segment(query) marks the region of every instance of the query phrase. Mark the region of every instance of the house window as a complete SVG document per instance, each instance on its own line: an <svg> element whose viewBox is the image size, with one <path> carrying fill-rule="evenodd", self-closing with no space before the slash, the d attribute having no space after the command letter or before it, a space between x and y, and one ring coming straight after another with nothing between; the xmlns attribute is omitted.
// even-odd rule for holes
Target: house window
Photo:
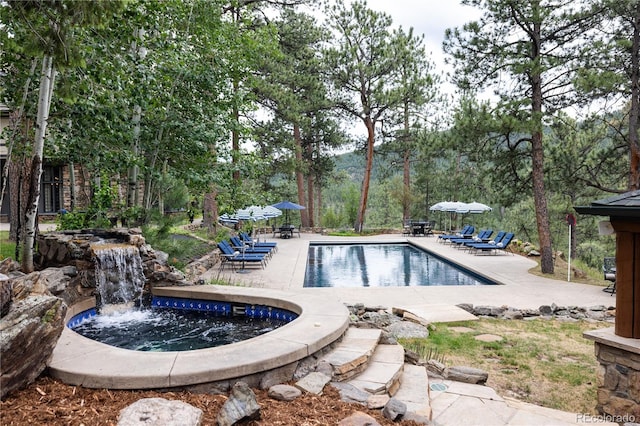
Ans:
<svg viewBox="0 0 640 426"><path fill-rule="evenodd" d="M61 167L48 165L44 165L41 178L41 192L39 209L40 213L57 213L61 207L61 192L62 174Z"/></svg>

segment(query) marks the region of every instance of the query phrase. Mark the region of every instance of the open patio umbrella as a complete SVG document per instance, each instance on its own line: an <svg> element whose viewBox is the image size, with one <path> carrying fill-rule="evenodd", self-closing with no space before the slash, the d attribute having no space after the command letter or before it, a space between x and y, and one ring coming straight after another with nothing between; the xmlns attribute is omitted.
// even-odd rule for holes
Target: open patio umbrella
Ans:
<svg viewBox="0 0 640 426"><path fill-rule="evenodd" d="M455 211L455 213L460 214L478 214L483 213L487 211L491 211L493 209L484 203L474 202L468 203L461 203Z"/></svg>
<svg viewBox="0 0 640 426"><path fill-rule="evenodd" d="M488 211L492 211L492 208L485 204L474 201L470 203L463 203L456 209L456 213L460 213L464 214L471 213L482 213Z"/></svg>
<svg viewBox="0 0 640 426"><path fill-rule="evenodd" d="M275 207L271 206L265 206L263 209L263 215L268 218L270 218L277 217L282 215L282 211L279 209Z"/></svg>
<svg viewBox="0 0 640 426"><path fill-rule="evenodd" d="M288 201L282 201L282 202L275 204L272 205L272 207L282 210L284 210L285 220L286 223L289 224L289 211L292 210L300 210L305 209L305 207L295 203Z"/></svg>
<svg viewBox="0 0 640 426"><path fill-rule="evenodd" d="M230 215L226 213L223 214L218 217L218 222L224 226L231 227L239 222L235 215Z"/></svg>
<svg viewBox="0 0 640 426"><path fill-rule="evenodd" d="M233 216L238 220L249 221L257 222L258 221L266 220L272 217L275 217L282 214L280 210L273 208L269 206L269 209L256 205L252 205L246 208L237 210ZM256 235L259 240L259 235L256 234Z"/></svg>
<svg viewBox="0 0 640 426"><path fill-rule="evenodd" d="M257 206L251 206L253 207L242 209L238 209L235 215L238 220L251 221L265 220L267 218L263 214L261 208L257 208Z"/></svg>
<svg viewBox="0 0 640 426"><path fill-rule="evenodd" d="M452 226L452 217L451 213L456 213L458 209L463 207L466 203L455 201L445 201L434 204L430 208L431 211L441 211L450 213L450 230Z"/></svg>

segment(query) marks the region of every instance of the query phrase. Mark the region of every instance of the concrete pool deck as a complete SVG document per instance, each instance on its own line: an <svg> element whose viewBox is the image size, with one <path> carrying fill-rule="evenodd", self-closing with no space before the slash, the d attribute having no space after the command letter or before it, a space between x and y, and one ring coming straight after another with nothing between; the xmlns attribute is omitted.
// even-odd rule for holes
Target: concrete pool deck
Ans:
<svg viewBox="0 0 640 426"><path fill-rule="evenodd" d="M534 261L521 256L504 253L496 255L474 255L437 242L437 237L403 237L397 234L381 235L366 237L334 237L301 232L301 236L288 239L270 238L266 240L278 242L278 251L268 263L265 269L251 268L249 273L239 274L227 267L221 274L218 269L210 270L203 276L204 280L219 277L234 283L255 287L285 290L298 290L309 293L330 296L348 304L361 303L371 306L398 307L431 305L435 307L452 306L462 303L469 303L474 305L509 306L520 309L536 309L543 305L574 306L587 307L599 305L615 306L615 297L602 291L603 287L549 279L531 274L527 271L536 265ZM312 242L340 242L348 243L363 242L410 242L501 284L484 286L435 286L348 288L303 288L308 246ZM435 322L455 321L443 315Z"/></svg>

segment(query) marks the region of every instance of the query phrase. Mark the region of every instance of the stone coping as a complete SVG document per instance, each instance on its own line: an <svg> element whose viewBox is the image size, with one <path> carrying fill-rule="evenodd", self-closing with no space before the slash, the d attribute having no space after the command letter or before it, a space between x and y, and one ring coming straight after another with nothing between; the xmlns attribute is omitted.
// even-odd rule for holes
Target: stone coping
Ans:
<svg viewBox="0 0 640 426"><path fill-rule="evenodd" d="M615 328L611 327L609 328L587 331L583 333L583 337L598 343L623 350L640 355L640 339L627 338L619 336L615 334Z"/></svg>
<svg viewBox="0 0 640 426"><path fill-rule="evenodd" d="M86 338L65 327L48 364L50 374L68 384L94 388L127 389L154 389L179 387L231 379L268 371L302 359L329 345L341 337L349 326L349 312L343 304L332 298L303 292L228 286L200 285L196 286L155 288L153 294L169 297L227 301L267 305L292 311L300 316L294 321L266 334L240 342L213 348L179 352L142 352L118 348ZM65 323L76 314L95 306L94 300L88 300L70 307Z"/></svg>

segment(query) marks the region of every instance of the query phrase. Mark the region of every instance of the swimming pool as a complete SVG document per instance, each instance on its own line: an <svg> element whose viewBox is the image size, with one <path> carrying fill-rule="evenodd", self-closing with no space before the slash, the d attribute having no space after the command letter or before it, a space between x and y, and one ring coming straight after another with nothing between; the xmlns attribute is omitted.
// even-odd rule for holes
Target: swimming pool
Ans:
<svg viewBox="0 0 640 426"><path fill-rule="evenodd" d="M434 254L421 249L409 243L343 244L313 244L309 246L305 276L304 287L389 287L412 286L442 286L463 285L467 286L492 285L496 283L450 262Z"/></svg>

